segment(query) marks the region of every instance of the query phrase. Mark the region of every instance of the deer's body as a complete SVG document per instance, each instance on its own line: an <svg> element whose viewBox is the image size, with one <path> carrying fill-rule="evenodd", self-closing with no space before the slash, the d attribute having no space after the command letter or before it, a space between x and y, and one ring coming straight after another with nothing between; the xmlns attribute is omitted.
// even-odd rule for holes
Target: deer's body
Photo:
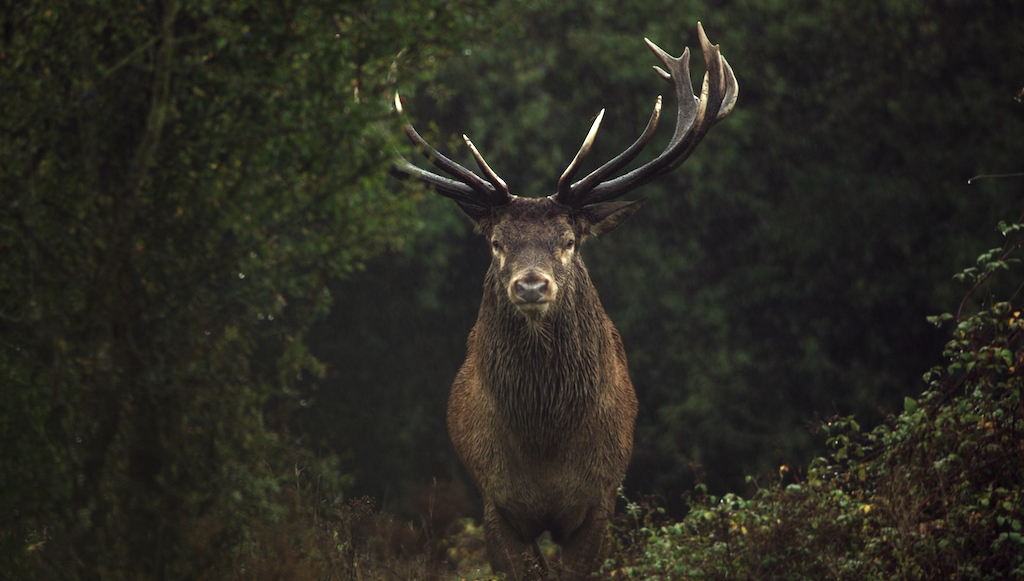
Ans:
<svg viewBox="0 0 1024 581"><path fill-rule="evenodd" d="M588 568L599 550L605 524L614 507L615 494L629 463L637 405L621 340L605 313L580 256L572 249L559 254L549 251L562 245L562 233L553 223L570 231L568 220L527 223L516 213L524 207L548 205L555 217L561 212L550 200L519 200L488 229L517 231L539 248L532 255L553 259L527 261L529 249L503 243L509 257L503 262L497 255L486 277L478 320L469 336L467 358L451 388L447 425L457 453L483 494L488 552L497 569L523 574L521 563L531 564L540 558L534 539L547 530L563 548L565 569ZM508 289L515 272L549 277L558 288L547 310L535 320L510 301Z"/></svg>
<svg viewBox="0 0 1024 581"><path fill-rule="evenodd" d="M621 339L604 311L577 249L584 240L611 232L644 203L608 201L680 166L710 127L731 112L738 90L732 70L697 25L708 68L700 100L691 95L687 50L678 59L647 42L668 70L656 70L674 86L679 105L675 131L665 151L650 162L619 177L608 179L634 159L652 135L662 109L660 96L644 134L624 152L577 182L571 182L590 148L603 114L599 115L578 154L560 178L557 193L544 199L513 196L504 181L493 172L467 137L466 141L485 178L479 176L432 149L410 125L405 131L433 163L456 179L450 179L423 170L402 159L392 172L401 179L416 178L456 201L492 248L492 262L486 276L479 315L468 341L467 357L452 386L448 410L449 433L459 456L484 497L484 524L488 558L495 572L502 572L517 580L542 575L547 569L535 540L546 530L563 549L557 573L564 578L584 579L596 568L618 487L629 463L637 404Z"/></svg>

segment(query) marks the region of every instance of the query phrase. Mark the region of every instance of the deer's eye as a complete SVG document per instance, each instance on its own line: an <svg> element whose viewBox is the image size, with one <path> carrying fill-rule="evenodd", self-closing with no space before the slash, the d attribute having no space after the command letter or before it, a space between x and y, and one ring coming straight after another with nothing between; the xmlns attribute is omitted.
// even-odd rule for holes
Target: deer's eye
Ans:
<svg viewBox="0 0 1024 581"><path fill-rule="evenodd" d="M575 240L572 238L570 238L565 241L564 246L565 250L570 250L574 248L575 244Z"/></svg>
<svg viewBox="0 0 1024 581"><path fill-rule="evenodd" d="M492 240L491 245L493 250L500 253L502 250L502 246L500 242L496 240Z"/></svg>

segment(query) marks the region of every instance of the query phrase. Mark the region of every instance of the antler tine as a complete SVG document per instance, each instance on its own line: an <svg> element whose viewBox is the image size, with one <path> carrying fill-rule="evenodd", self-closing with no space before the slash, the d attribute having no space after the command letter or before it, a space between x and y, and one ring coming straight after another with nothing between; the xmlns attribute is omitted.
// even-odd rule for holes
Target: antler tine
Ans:
<svg viewBox="0 0 1024 581"><path fill-rule="evenodd" d="M698 117L700 124L691 131L687 138L688 142L686 147L673 163L668 165L661 173L667 173L679 167L689 156L712 126L731 112L738 98L738 85L731 67L725 58L721 56L719 47L710 43L700 23L698 23L698 33L705 59L707 70L704 77Z"/></svg>
<svg viewBox="0 0 1024 581"><path fill-rule="evenodd" d="M474 190L487 197L491 197L493 187L474 173L439 152L422 138L412 125L408 124L404 128L409 140L420 148L423 154L432 164L469 186Z"/></svg>
<svg viewBox="0 0 1024 581"><path fill-rule="evenodd" d="M561 203L567 203L571 195L571 181L580 168L582 162L589 153L597 134L606 109L602 109L597 116L592 125L585 139L578 152L567 168L565 169L558 182L558 189L553 199Z"/></svg>
<svg viewBox="0 0 1024 581"><path fill-rule="evenodd" d="M507 204L512 198L505 183L493 173L473 146L469 144L472 152L489 178L497 178L497 183L489 183L461 165L442 154L425 141L411 124L405 124L404 129L410 141L419 148L432 164L455 178L455 180L421 169L399 155L390 172L399 179L414 178L436 189L439 193L455 200L480 207L493 207ZM403 113L400 97L395 93L395 106L398 113Z"/></svg>
<svg viewBox="0 0 1024 581"><path fill-rule="evenodd" d="M628 164L642 151L649 141L657 126L662 108L662 97L658 95L652 114L644 131L628 148L617 156L572 185L569 193L563 196L556 195L554 200L567 205L573 205L574 201L586 197L586 194L603 180ZM561 195L562 181L559 181L559 191Z"/></svg>
<svg viewBox="0 0 1024 581"><path fill-rule="evenodd" d="M708 101L718 104L718 111L712 124L728 115L735 105L738 96L739 88L732 68L721 54L719 46L711 44L700 22L698 22L698 33L705 59L707 70L705 75L706 83L709 75L720 72L719 82L715 87L719 96L709 97ZM721 69L712 65L713 60L721 65Z"/></svg>
<svg viewBox="0 0 1024 581"><path fill-rule="evenodd" d="M480 193L464 183L426 171L413 164L399 154L391 169L390 173L398 179L407 180L413 177L433 188L439 193L456 201L481 206Z"/></svg>
<svg viewBox="0 0 1024 581"><path fill-rule="evenodd" d="M670 149L682 139L698 115L699 102L692 93L689 66L690 52L687 46L679 58L673 57L650 40L646 38L644 40L648 47L669 70L667 71L657 66L652 67L662 78L673 84L677 105L677 117L673 135L666 150Z"/></svg>
<svg viewBox="0 0 1024 581"><path fill-rule="evenodd" d="M734 73L716 45L712 46L699 22L698 33L707 68L699 100L693 95L689 74L689 49L684 50L680 58L673 57L649 40L644 40L666 68L654 67L659 75L673 83L678 105L678 113L673 135L664 151L652 161L617 178L603 182L599 181L626 164L632 157L619 165L619 157L605 165L618 166L608 171L604 166L594 173L602 172L599 178L587 177L572 186L571 195L562 197L571 200L572 205L579 206L601 202L619 197L656 177L673 170L685 161L713 124L729 114L735 104L739 89ZM637 143L626 151L635 156L650 137L638 138L639 146L635 152L631 151Z"/></svg>
<svg viewBox="0 0 1024 581"><path fill-rule="evenodd" d="M506 182L491 169L483 157L467 135L463 134L462 136L464 140L481 170L499 193L506 197L511 196Z"/></svg>

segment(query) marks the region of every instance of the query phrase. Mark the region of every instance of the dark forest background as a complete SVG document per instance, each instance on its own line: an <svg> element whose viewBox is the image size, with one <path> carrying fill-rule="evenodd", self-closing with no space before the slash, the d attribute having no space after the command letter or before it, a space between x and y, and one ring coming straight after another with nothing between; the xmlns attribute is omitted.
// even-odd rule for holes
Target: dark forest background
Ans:
<svg viewBox="0 0 1024 581"><path fill-rule="evenodd" d="M282 538L301 538L303 527L340 499L369 495L392 513L416 513L424 489L468 490L456 504L472 514L473 494L450 446L444 424L447 394L476 313L489 254L453 203L386 175L396 147L412 158L388 98L401 90L409 117L435 146L470 165L459 135L466 132L517 195L549 195L600 108L608 111L589 163L597 164L623 150L643 128L663 84L641 39L646 36L675 55L691 46L696 87L704 70L694 28L698 19L732 65L741 86L738 105L678 171L643 188L648 204L619 231L582 249L606 309L623 336L641 406L626 492L659 495L675 510L698 479L714 491L744 491L744 476L799 470L822 451L808 424L837 413L871 426L924 389L921 375L938 362L949 334L924 320L957 305L965 287L950 277L1003 240L994 225L1022 214L1022 181L1009 178L966 182L972 175L1023 171L1024 108L1014 97L1024 84L1024 5L1010 0L827 2L809 0L444 2L436 1L129 2L98 0L71 9L63 2L5 0L0 11L0 452L0 579L46 571L49 578L221 578ZM663 130L639 164L659 152L671 132Z"/></svg>

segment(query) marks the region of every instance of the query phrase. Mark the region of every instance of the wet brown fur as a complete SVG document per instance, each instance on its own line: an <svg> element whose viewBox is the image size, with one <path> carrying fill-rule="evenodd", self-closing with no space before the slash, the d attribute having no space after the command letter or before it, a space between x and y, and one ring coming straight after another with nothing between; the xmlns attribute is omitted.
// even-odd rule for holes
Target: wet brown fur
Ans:
<svg viewBox="0 0 1024 581"><path fill-rule="evenodd" d="M557 572L561 578L584 578L596 569L605 536L605 524L613 511L616 493L630 459L637 404L621 339L605 312L577 249L584 238L612 229L639 207L639 203L614 218L576 213L548 199L518 199L476 221L481 235L500 244L485 278L479 317L469 336L466 359L452 386L448 411L449 432L456 451L483 495L486 548L493 569L516 579L543 576L546 569L535 539L546 530L563 549ZM557 291L546 312L528 317L513 304L508 290L513 273L531 269L551 275ZM566 246L572 237L571 256Z"/></svg>

